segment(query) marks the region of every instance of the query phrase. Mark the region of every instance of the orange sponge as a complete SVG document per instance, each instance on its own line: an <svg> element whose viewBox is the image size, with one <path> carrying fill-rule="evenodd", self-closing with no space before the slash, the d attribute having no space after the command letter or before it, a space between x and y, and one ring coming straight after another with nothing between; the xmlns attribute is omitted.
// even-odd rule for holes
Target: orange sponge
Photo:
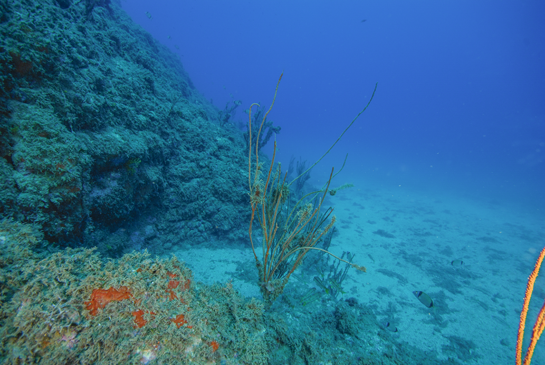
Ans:
<svg viewBox="0 0 545 365"><path fill-rule="evenodd" d="M130 299L132 296L128 288L123 286L118 289L112 287L108 289L94 289L91 295L91 300L84 303L92 316L95 316L98 312L98 308L104 308L109 302L114 301L121 301L126 299Z"/></svg>

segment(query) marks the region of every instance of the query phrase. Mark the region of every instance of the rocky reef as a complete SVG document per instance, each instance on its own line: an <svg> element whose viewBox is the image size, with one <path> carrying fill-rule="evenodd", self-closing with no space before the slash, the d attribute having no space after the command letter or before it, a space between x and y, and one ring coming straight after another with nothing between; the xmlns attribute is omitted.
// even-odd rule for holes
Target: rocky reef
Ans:
<svg viewBox="0 0 545 365"><path fill-rule="evenodd" d="M1 1L0 22L1 41L0 68L2 87L0 93L0 212L3 216L40 225L47 240L55 245L98 247L99 251L115 257L135 249L167 250L182 240L196 244L218 238L235 241L246 235L242 225L247 221L245 182L244 139L240 130L220 119L220 112L197 92L176 56L131 21L117 4L106 1Z"/></svg>

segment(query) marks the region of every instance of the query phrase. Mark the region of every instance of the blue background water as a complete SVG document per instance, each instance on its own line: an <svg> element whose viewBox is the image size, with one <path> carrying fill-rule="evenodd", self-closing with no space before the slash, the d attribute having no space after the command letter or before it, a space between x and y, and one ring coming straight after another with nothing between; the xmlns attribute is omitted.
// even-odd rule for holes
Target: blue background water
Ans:
<svg viewBox="0 0 545 365"><path fill-rule="evenodd" d="M313 162L326 150L367 102L375 83L379 82L378 92L371 106L312 176L323 181L332 165L340 168L345 152L350 155L343 177L348 181L363 179L408 188L448 192L524 204L525 208L535 210L545 201L543 158L545 147L545 5L538 1L417 1L274 1L158 1L131 0L122 4L127 12L147 30L178 53L196 87L222 109L228 101L243 100L235 119L246 122L245 110L253 101L269 106L280 72L285 72L271 120L283 128L278 139L280 160L287 163L292 155Z"/></svg>

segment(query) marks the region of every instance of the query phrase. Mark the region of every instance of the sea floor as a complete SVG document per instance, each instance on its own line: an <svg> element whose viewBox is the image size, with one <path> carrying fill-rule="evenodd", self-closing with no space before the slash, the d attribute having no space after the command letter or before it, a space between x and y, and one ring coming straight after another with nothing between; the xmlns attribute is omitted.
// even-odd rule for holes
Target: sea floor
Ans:
<svg viewBox="0 0 545 365"><path fill-rule="evenodd" d="M543 215L502 205L499 201L492 202L466 197L409 192L399 189L377 187L362 189L353 188L338 193L334 202L338 233L333 239L330 250L337 254L347 251L356 254L354 262L367 268L367 273L361 273L351 269L343 285L345 294L340 299L355 298L362 304L375 305L381 314L379 320L390 325L399 340L436 354L443 359L452 357L469 364L514 364L516 339L520 314L528 276L532 271L538 254L545 244ZM239 247L215 245L215 248L196 246L177 251L175 255L192 269L195 280L209 284L231 280L234 287L245 297L261 297L256 282L257 276L253 254L249 245ZM536 316L545 298L545 272L536 283L527 322L526 347ZM545 364L545 343L543 338L534 353L533 364ZM421 291L429 295L435 303L431 309L424 306L412 292ZM295 272L297 276L290 283L298 282L303 274ZM310 278L308 286L316 286Z"/></svg>

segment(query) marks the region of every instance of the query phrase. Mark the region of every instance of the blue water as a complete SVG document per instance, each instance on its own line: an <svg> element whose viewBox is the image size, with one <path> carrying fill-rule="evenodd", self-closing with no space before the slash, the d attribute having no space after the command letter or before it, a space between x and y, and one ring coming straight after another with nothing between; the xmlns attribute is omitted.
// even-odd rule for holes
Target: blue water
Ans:
<svg viewBox="0 0 545 365"><path fill-rule="evenodd" d="M125 10L148 31L178 54L197 89L222 109L228 101L242 100L236 119L246 121L244 111L253 101L269 106L277 79L284 72L274 110L269 118L283 128L278 136L279 160L288 162L291 155L310 161L316 160L366 104L376 82L380 84L372 105L322 164L313 177L324 179L331 165L340 168L345 152L350 154L344 175L348 180L359 177L416 189L445 191L507 201L537 212L545 200L543 158L545 143L545 22L545 5L537 1L462 1L439 3L432 1L407 2L357 1L330 2L290 1L261 2L247 1L224 2L212 1L134 1L124 3Z"/></svg>
<svg viewBox="0 0 545 365"><path fill-rule="evenodd" d="M368 101L377 82L377 94L368 109L312 173L312 182L319 184L327 179L331 168L340 169L346 152L349 160L338 181L354 183L358 189L374 188L386 197L397 193L402 202L397 205L433 206L439 200L447 203L449 211L464 213L441 217L456 226L474 222L483 232L460 229L460 237L506 231L506 223L522 226L526 221L533 240L509 239L503 242L512 256L496 265L496 276L505 278L505 285L498 289L505 296L522 299L526 278L544 241L545 168L545 3L537 1L288 1L157 1L130 0L122 5L135 21L178 54L196 88L222 110L228 102L241 101L235 120L245 124L247 115L242 111L255 102L270 106L278 77L284 72L270 120L283 128L276 138L278 145L277 160L287 164L292 156L313 163L328 149ZM519 305L490 302L490 311L506 310L510 325L500 330L514 343ZM495 338L490 351L514 353ZM490 271L495 267L484 269L473 255L475 270ZM544 297L538 297L535 305L538 309ZM445 241L432 243L440 250ZM489 332L501 331L491 324ZM270 154L273 148L270 144L264 149ZM465 310L474 310L470 302ZM543 282L537 282L543 293Z"/></svg>

